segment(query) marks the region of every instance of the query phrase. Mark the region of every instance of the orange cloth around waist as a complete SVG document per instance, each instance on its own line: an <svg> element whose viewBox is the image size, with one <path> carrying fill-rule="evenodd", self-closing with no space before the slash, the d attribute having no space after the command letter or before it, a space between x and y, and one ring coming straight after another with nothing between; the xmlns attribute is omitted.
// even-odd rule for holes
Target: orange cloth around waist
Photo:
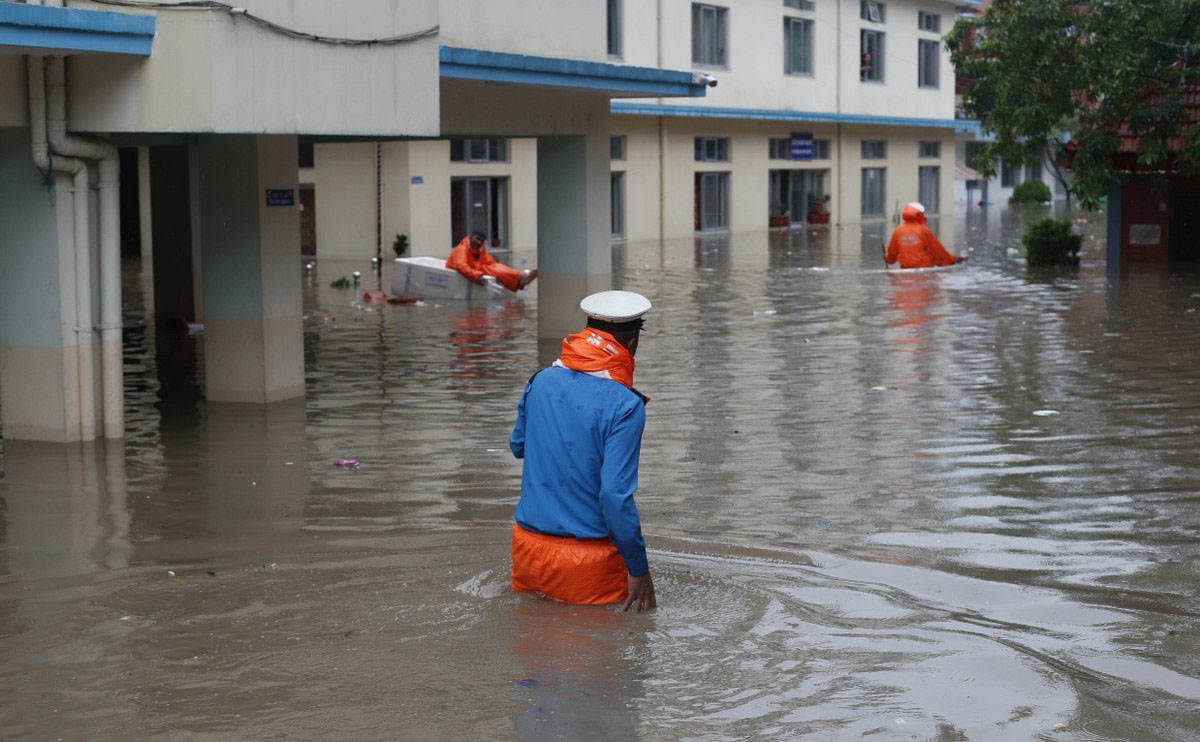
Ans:
<svg viewBox="0 0 1200 742"><path fill-rule="evenodd" d="M549 536L529 531L514 523L512 545L512 590L518 592L533 591L551 598L571 603L596 605L620 602L626 598L628 593L627 570L618 550L608 538L586 539Z"/></svg>

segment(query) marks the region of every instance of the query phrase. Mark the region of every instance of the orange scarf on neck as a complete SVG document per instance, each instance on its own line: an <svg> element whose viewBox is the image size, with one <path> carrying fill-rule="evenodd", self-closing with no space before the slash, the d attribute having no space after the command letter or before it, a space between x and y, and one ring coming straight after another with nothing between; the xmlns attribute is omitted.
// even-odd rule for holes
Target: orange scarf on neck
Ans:
<svg viewBox="0 0 1200 742"><path fill-rule="evenodd" d="M632 355L609 333L591 328L585 328L582 332L571 335L564 339L560 359L566 368L617 381L628 387L632 387L633 374L635 365Z"/></svg>

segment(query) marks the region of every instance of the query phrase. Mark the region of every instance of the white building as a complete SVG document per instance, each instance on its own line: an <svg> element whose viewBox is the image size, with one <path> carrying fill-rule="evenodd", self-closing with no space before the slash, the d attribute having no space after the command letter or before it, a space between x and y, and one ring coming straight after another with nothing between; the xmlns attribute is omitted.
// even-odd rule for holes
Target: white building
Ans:
<svg viewBox="0 0 1200 742"><path fill-rule="evenodd" d="M641 240L685 237L696 232L762 230L780 222L796 224L828 219L834 224L889 219L908 201L921 200L934 215L955 203L955 133L976 130L976 122L955 120L955 76L940 36L951 28L959 2L947 0L732 0L721 2L607 0L606 58L611 62L636 68L681 69L715 83L704 98L624 98L611 102L611 233L615 239ZM468 230L483 229L497 245L523 251L536 248L535 149L518 139L461 142L413 142L384 145L381 186L374 180L374 145L317 144L312 168L301 169L301 180L315 184L316 255L359 258L375 251L374 214L365 211L379 190L387 239L398 233L410 236L413 253L443 256ZM826 216L809 217L810 200L822 201Z"/></svg>
<svg viewBox="0 0 1200 742"><path fill-rule="evenodd" d="M0 1L0 420L5 439L72 441L124 437L120 256L123 189L139 193L132 220L141 226L144 259L153 260L156 315L204 321L205 394L209 402L265 403L304 395L300 286L301 190L297 164L300 141L315 141L318 246L370 258L377 247L379 211L364 214L355 187L364 178L372 196L385 175L413 188L409 202L389 201L388 234L416 228L448 232L450 182L439 197L426 199L424 193L456 171L442 157L426 183L417 182L431 152L449 152L449 143L404 148L384 169L373 144L348 146L342 160L362 167L323 168L325 142L380 142L391 151L397 141L504 138L517 158L508 177L537 180L533 191L504 194L515 234L538 245L539 336L557 338L575 329L581 297L611 285L609 194L610 99L623 96L702 96L707 89L687 71L609 64L603 32L604 4L553 0L353 0L242 0L237 6L88 0Z"/></svg>

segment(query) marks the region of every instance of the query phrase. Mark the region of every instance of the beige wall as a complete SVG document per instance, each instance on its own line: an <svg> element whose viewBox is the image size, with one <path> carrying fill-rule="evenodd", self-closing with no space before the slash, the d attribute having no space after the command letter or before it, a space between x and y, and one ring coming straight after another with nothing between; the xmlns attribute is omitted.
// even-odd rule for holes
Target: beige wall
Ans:
<svg viewBox="0 0 1200 742"><path fill-rule="evenodd" d="M567 2L556 0L439 0L442 45L531 55L597 61L606 61L606 4L595 0Z"/></svg>
<svg viewBox="0 0 1200 742"><path fill-rule="evenodd" d="M948 211L953 203L954 141L953 130L905 127L856 126L709 118L632 116L617 116L613 117L612 134L626 136L627 160L610 162L611 170L625 172L625 238L631 240L678 238L694 233L694 175L698 172L728 172L730 177L730 229L734 232L766 230L769 213L769 171L778 169L825 170L833 223L851 223L860 221L862 167L883 167L887 169L886 203L889 217L897 200L903 204L917 199L919 166L941 167L939 187L942 211ZM816 139L830 139L830 160L799 161L769 160L769 139L789 137L792 132L811 132ZM695 162L694 141L697 136L729 137L731 161L714 163ZM887 143L887 159L866 161L861 160L862 139L884 139ZM940 141L940 158L918 159L918 141ZM663 216L662 235L659 231L660 212ZM665 147L660 149L660 127ZM660 156L662 161L660 190Z"/></svg>
<svg viewBox="0 0 1200 742"><path fill-rule="evenodd" d="M278 34L224 11L156 10L157 25L153 55L148 59L85 55L69 59L71 128L82 131L156 132L291 133L363 135L430 135L438 131L438 36L392 45L354 46L315 43ZM246 0L238 4L257 15L291 28L323 35L371 39L414 32L438 25L437 0L357 0L351 5L310 0ZM112 11L112 6L77 1L71 6ZM124 13L152 12L123 6Z"/></svg>
<svg viewBox="0 0 1200 742"><path fill-rule="evenodd" d="M757 0L713 0L712 5L728 8L728 64L722 68L691 64L691 0L663 0L661 26L658 17L658 4L625 0L624 49L622 61L628 64L710 72L719 82L704 98L661 100L674 105L804 111L926 118L952 118L954 109L954 75L944 43L940 68L941 85L935 90L917 87L917 38L935 39L938 35L917 31L918 10L941 14L942 34L950 30L954 20L954 4L943 0L891 0L886 3L886 24L874 24L860 19L860 0L818 0L814 12L784 8L781 2L764 3ZM784 17L810 18L814 23L813 75L784 74ZM859 80L859 33L864 27L885 32L885 82L867 83Z"/></svg>

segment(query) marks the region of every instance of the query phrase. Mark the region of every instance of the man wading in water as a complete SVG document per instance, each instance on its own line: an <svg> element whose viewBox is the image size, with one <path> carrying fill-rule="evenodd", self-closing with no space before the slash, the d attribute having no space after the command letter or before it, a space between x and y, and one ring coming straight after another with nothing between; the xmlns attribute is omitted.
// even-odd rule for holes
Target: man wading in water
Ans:
<svg viewBox="0 0 1200 742"><path fill-rule="evenodd" d="M515 515L512 546L512 591L534 591L561 601L584 604L621 603L621 610L641 612L656 608L656 598L634 498L647 399L632 387L635 354L643 319L652 304L638 293L608 290L588 296L579 304L588 318L585 330L564 339L561 358L529 380L518 406L518 415L509 443L514 456L524 459L521 494Z"/></svg>

